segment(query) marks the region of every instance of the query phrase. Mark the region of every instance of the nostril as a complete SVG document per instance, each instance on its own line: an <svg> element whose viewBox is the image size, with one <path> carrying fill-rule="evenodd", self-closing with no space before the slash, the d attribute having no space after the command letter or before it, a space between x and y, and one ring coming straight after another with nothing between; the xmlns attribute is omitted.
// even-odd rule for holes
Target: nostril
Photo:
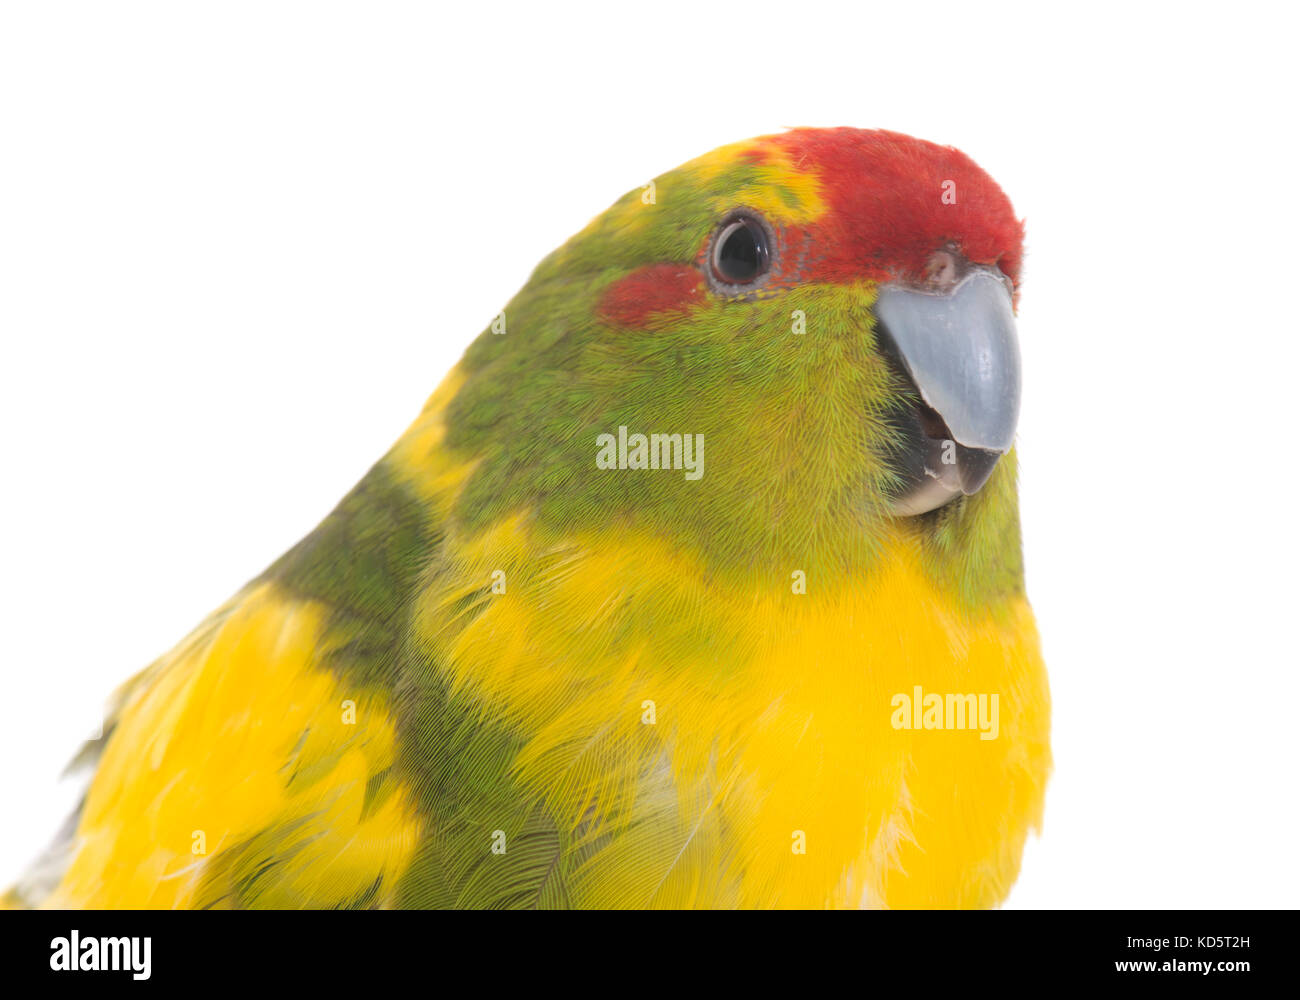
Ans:
<svg viewBox="0 0 1300 1000"><path fill-rule="evenodd" d="M923 271L923 280L925 285L936 290L946 290L956 285L964 275L967 269L961 257L954 252L946 249L935 252L928 260Z"/></svg>

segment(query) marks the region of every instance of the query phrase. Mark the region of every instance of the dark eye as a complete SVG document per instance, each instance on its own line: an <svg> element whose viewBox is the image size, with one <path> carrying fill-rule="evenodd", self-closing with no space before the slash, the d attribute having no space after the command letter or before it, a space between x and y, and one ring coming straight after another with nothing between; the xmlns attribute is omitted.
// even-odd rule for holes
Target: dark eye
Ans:
<svg viewBox="0 0 1300 1000"><path fill-rule="evenodd" d="M753 283L768 271L770 264L769 234L765 226L751 216L743 215L734 217L725 222L718 231L712 246L711 263L714 276L717 280L729 285L745 285Z"/></svg>

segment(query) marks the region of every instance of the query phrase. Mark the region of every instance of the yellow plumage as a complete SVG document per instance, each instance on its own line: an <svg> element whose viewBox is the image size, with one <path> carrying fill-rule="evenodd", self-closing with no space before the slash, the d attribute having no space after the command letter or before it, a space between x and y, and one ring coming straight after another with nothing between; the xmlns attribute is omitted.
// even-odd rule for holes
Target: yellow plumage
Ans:
<svg viewBox="0 0 1300 1000"><path fill-rule="evenodd" d="M519 781L572 820L592 823L591 835L625 825L628 813L653 807L656 822L646 843L626 842L618 848L635 856L688 841L687 852L652 893L625 880L649 865L592 864L583 902L605 907L648 898L656 906L989 906L1002 900L1017 875L1024 836L1038 822L1049 763L1047 685L1031 613L1022 598L1002 617L969 618L924 578L913 543L901 531L881 560L879 572L858 593L820 592L814 579L802 596L777 583L759 601L739 592L730 603L708 586L699 566L650 538L578 540L548 560L539 580L528 571L524 553L532 552L523 520L512 520L470 545L444 581L431 580L416 631L446 661L453 686L466 690L485 714L534 734L514 764ZM890 730L891 697L919 685L937 692L1005 692L999 739L982 741L974 731ZM462 630L445 609L461 595L451 580L483 578L499 567L514 584ZM611 656L604 636L613 621L636 621ZM676 801L643 803L646 785L675 787ZM646 777L644 762L661 756L665 774ZM792 852L794 831L806 833L807 854ZM655 725L641 721L646 701L654 702ZM970 800L956 789L985 788L988 794Z"/></svg>
<svg viewBox="0 0 1300 1000"><path fill-rule="evenodd" d="M45 907L138 908L222 907L239 903L230 881L274 859L277 872L257 891L261 906L291 906L362 897L379 876L398 874L416 846L419 824L399 787L371 790L367 784L394 764L394 732L384 704L362 699L315 664L323 643L318 609L280 597L270 584L251 587L123 692L112 736L104 750L81 815L73 861Z"/></svg>

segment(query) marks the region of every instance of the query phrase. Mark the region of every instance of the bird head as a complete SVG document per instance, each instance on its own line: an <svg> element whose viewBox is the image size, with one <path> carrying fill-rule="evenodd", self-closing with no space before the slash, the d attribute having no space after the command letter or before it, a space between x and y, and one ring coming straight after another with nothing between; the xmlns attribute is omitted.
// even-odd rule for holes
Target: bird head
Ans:
<svg viewBox="0 0 1300 1000"><path fill-rule="evenodd" d="M523 509L559 530L618 521L680 539L722 566L764 559L851 564L888 532L910 527L931 532L1014 503L1014 470L1007 467L1019 409L1020 369L1014 319L1024 232L1005 193L969 157L955 149L888 131L800 129L724 147L634 189L547 258L460 362L461 385L446 410L446 446L476 462L457 506L463 518L484 520ZM699 468L684 467L677 456L679 434Z"/></svg>

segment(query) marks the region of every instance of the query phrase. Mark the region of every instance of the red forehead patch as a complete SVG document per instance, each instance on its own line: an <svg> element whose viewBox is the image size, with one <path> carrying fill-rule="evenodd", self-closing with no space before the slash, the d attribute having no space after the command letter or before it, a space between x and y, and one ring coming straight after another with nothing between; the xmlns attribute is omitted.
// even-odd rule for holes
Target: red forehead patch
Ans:
<svg viewBox="0 0 1300 1000"><path fill-rule="evenodd" d="M1016 218L1009 199L989 176L961 151L894 132L838 128L796 130L767 139L787 157L795 168L817 173L829 211L822 217L802 227L787 228L789 242L801 245L809 254L797 280L840 282L868 277L883 281L897 275L919 275L931 253L952 241L972 262L997 266L1014 281L1019 281L1024 226Z"/></svg>

